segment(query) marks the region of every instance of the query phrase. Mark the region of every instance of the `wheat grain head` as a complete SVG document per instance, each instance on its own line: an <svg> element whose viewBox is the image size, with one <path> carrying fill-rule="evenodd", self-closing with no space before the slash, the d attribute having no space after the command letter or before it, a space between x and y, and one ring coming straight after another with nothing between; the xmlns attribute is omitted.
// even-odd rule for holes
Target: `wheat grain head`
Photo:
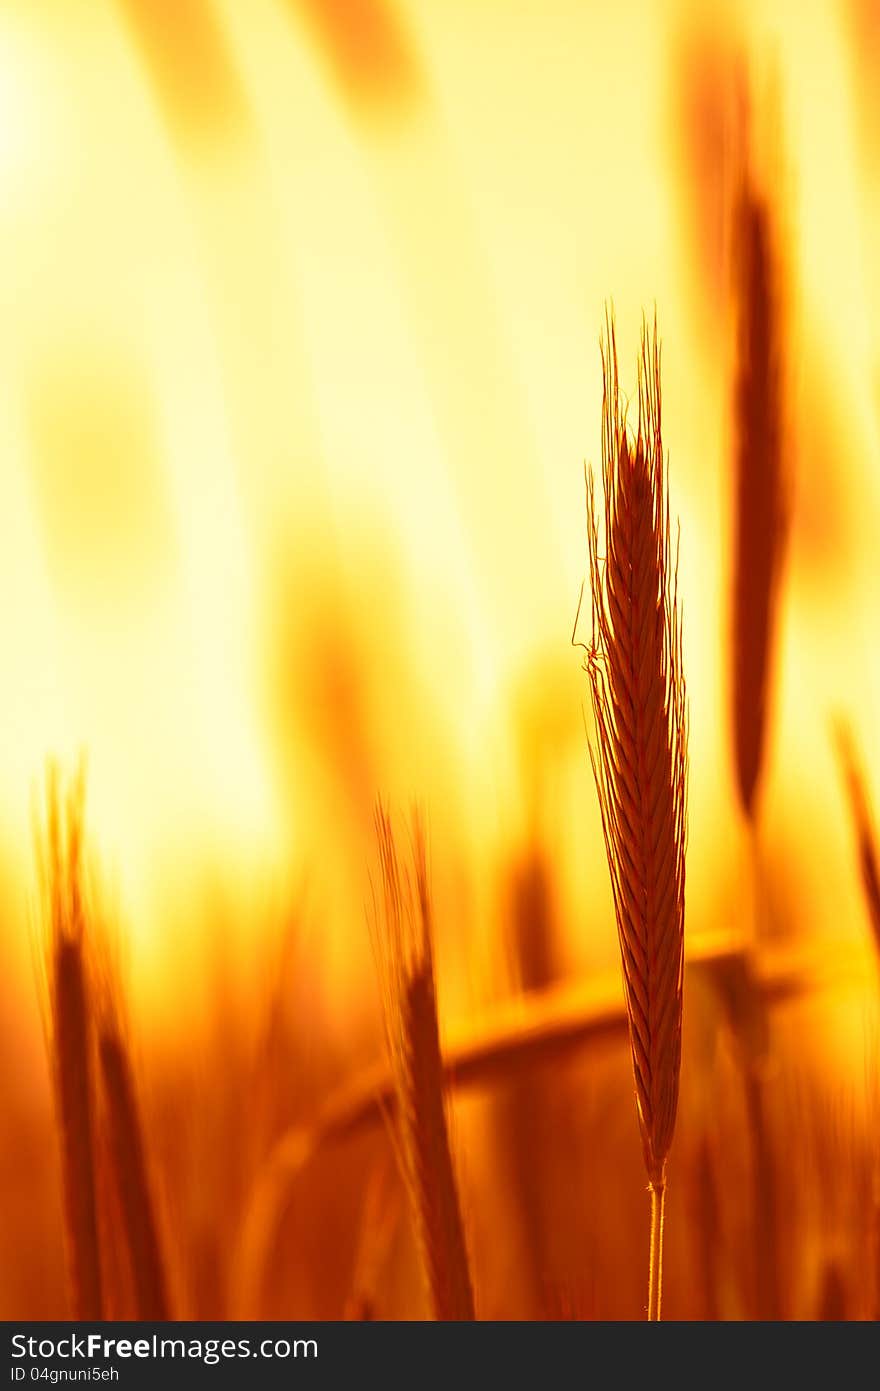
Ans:
<svg viewBox="0 0 880 1391"><path fill-rule="evenodd" d="M736 325L736 358L733 407L734 449L734 541L732 598L732 716L735 771L738 794L744 814L754 823L764 760L781 567L788 525L787 483L783 457L784 349L780 272L771 205L748 172L743 174L733 214Z"/></svg>
<svg viewBox="0 0 880 1391"><path fill-rule="evenodd" d="M593 474L588 479L588 535L594 629L587 659L596 732L590 751L599 799L619 935L639 1121L646 1167L651 1184L661 1184L676 1117L681 1050L687 789L687 714L682 662L680 609L677 593L677 564L671 549L666 470L661 433L660 354L656 328L643 328L638 397L638 429L631 438L619 389L614 323L609 314L602 351L603 377L602 476L605 505L602 559Z"/></svg>

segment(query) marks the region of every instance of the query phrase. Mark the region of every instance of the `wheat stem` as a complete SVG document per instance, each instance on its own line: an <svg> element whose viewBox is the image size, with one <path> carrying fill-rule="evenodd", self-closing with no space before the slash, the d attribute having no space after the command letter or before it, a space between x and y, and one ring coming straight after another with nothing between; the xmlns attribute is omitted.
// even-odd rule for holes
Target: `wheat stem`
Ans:
<svg viewBox="0 0 880 1391"><path fill-rule="evenodd" d="M699 1259L699 1282L702 1286L704 1299L703 1316L705 1321L718 1321L720 1317L719 1282L718 1278L720 1230L719 1225L718 1199L711 1146L706 1130L700 1135L693 1178L694 1204L694 1227Z"/></svg>
<svg viewBox="0 0 880 1391"><path fill-rule="evenodd" d="M755 1317L764 1320L776 1321L781 1318L781 1299L779 1286L777 1229L777 1174L768 1120L765 1078L760 1060L746 1059L744 1079L746 1108L752 1155L754 1259Z"/></svg>
<svg viewBox="0 0 880 1391"><path fill-rule="evenodd" d="M659 1321L661 1317L662 1275L666 1185L665 1169L659 1180L650 1184L650 1216L651 1220L650 1233L649 1261L648 1321Z"/></svg>

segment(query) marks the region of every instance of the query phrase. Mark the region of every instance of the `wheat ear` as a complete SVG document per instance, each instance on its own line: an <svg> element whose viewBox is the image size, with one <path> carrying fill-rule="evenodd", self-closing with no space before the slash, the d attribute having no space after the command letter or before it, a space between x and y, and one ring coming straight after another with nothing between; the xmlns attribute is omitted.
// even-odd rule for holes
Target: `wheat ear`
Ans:
<svg viewBox="0 0 880 1391"><path fill-rule="evenodd" d="M431 910L424 836L419 822L414 823L411 867L400 862L389 815L380 809L376 818L383 891L381 908L375 913L375 937L382 989L387 1043L397 1096L401 1158L424 1273L434 1317L439 1320L471 1320L475 1317L473 1292L447 1125L433 967Z"/></svg>
<svg viewBox="0 0 880 1391"><path fill-rule="evenodd" d="M640 1131L652 1199L648 1318L660 1318L665 1172L676 1117L681 1051L687 778L687 721L676 566L672 556L660 406L660 355L655 322L652 334L643 329L638 398L638 430L634 439L629 435L619 390L614 324L609 315L602 352L603 378L602 477L605 504L603 560L592 473L588 483L588 529L594 631L587 661L596 731L591 747L618 927Z"/></svg>
<svg viewBox="0 0 880 1391"><path fill-rule="evenodd" d="M150 1321L165 1321L170 1317L164 1264L155 1207L149 1177L148 1159L137 1088L126 1035L114 995L120 989L116 981L108 983L104 1005L99 1015L98 1036L98 1053L113 1176L116 1185L134 1285L137 1318Z"/></svg>
<svg viewBox="0 0 880 1391"><path fill-rule="evenodd" d="M46 793L46 823L37 847L41 870L44 914L48 929L47 951L50 1004L50 1047L61 1154L61 1171L71 1312L76 1320L97 1320L103 1317L102 1285L98 1228L94 1137L93 1004L86 958L82 868L83 775L73 785L61 811L57 769L49 766Z"/></svg>
<svg viewBox="0 0 880 1391"><path fill-rule="evenodd" d="M732 702L734 761L739 799L745 815L754 826L764 758L780 573L787 529L787 487L783 463L784 369L781 291L770 206L745 173L734 210L733 235L735 261L736 355L733 411L734 433L734 544L732 604Z"/></svg>
<svg viewBox="0 0 880 1391"><path fill-rule="evenodd" d="M838 756L849 804L857 852L861 884L876 950L880 959L880 853L871 803L861 762L858 756L852 735L847 726L841 723L835 729Z"/></svg>

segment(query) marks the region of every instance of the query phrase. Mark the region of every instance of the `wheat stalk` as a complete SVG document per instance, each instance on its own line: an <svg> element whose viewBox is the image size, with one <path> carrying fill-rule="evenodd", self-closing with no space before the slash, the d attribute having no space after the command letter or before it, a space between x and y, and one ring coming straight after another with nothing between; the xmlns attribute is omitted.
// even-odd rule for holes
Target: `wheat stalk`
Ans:
<svg viewBox="0 0 880 1391"><path fill-rule="evenodd" d="M767 1066L770 1047L770 1024L767 1002L756 973L756 963L751 953L744 950L710 965L706 973L721 1012L737 1045L736 1050L743 1085L746 1125L751 1151L753 1201L753 1270L754 1314L755 1318L778 1319L781 1296L778 1274L777 1225L777 1170L770 1118L773 1103Z"/></svg>
<svg viewBox="0 0 880 1391"><path fill-rule="evenodd" d="M375 914L375 938L382 990L387 1044L397 1096L401 1154L406 1184L434 1317L439 1320L473 1320L474 1300L447 1125L433 967L431 910L424 836L419 822L414 823L411 869L400 862L389 816L380 808L376 820L383 889L381 910Z"/></svg>
<svg viewBox="0 0 880 1391"><path fill-rule="evenodd" d="M656 330L643 329L638 398L638 431L630 438L619 390L614 325L609 315L603 347L602 475L605 504L605 561L601 561L593 475L589 477L588 530L594 629L587 659L596 732L591 754L599 799L619 935L639 1123L651 1197L651 1232L648 1317L660 1318L666 1161L675 1124L681 1056L687 775L687 723L676 571L671 554L666 472L661 433L659 348Z"/></svg>
<svg viewBox="0 0 880 1391"><path fill-rule="evenodd" d="M349 1321L371 1321L377 1318L377 1297L383 1268L386 1263L399 1224L400 1208L400 1190L395 1181L396 1176L387 1154L381 1157L368 1181L365 1194L354 1261L350 1295L346 1303L345 1318Z"/></svg>
<svg viewBox="0 0 880 1391"><path fill-rule="evenodd" d="M830 1257L826 1262L822 1271L817 1312L817 1320L822 1321L848 1321L848 1293L843 1272L838 1261Z"/></svg>
<svg viewBox="0 0 880 1391"><path fill-rule="evenodd" d="M497 1005L479 1024L451 1030L442 1058L444 1087L458 1091L492 1088L535 1069L565 1062L583 1051L621 1042L629 1035L619 972L576 985L563 984ZM259 1169L247 1201L234 1264L236 1276L231 1302L237 1317L256 1317L267 1255L302 1174L333 1147L376 1129L398 1107L394 1076L388 1062L380 1062L339 1085L309 1122L291 1125L277 1139ZM769 1007L810 998L821 992L862 981L862 954L849 956L837 947L833 953L777 951L756 965L755 987ZM741 955L739 939L722 938L692 945L688 965L689 972L715 974Z"/></svg>
<svg viewBox="0 0 880 1391"><path fill-rule="evenodd" d="M41 872L44 916L48 930L47 955L50 1007L50 1049L61 1152L61 1170L71 1314L76 1320L98 1320L103 1314L94 1139L93 1007L85 948L85 921L81 860L84 787L82 774L75 780L61 809L57 770L50 764L46 788L46 822L36 845Z"/></svg>
<svg viewBox="0 0 880 1391"><path fill-rule="evenodd" d="M709 1321L720 1320L719 1274L721 1246L720 1218L717 1183L711 1141L704 1127L699 1134L692 1181L692 1199L695 1218L693 1226L696 1236L699 1277L704 1299L704 1320Z"/></svg>

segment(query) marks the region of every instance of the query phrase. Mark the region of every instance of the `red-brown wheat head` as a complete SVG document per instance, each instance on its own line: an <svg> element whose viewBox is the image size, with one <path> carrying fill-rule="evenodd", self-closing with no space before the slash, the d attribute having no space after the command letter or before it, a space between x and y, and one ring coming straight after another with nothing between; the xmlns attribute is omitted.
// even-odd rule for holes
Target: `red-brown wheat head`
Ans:
<svg viewBox="0 0 880 1391"><path fill-rule="evenodd" d="M608 322L603 349L603 426L602 437L605 558L601 560L593 476L588 479L588 529L594 631L587 659L596 729L591 755L599 798L619 934L640 1127L649 1180L660 1183L672 1137L677 1105L681 1047L687 774L687 723L676 568L672 558L660 408L660 356L656 330L643 329L636 438L629 437L619 391L613 322Z"/></svg>

